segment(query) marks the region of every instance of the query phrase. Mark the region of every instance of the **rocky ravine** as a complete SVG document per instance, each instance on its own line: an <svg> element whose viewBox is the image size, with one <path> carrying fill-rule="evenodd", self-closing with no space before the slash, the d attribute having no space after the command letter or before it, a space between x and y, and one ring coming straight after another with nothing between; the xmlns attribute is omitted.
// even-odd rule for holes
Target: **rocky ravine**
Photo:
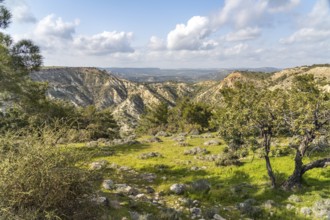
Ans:
<svg viewBox="0 0 330 220"><path fill-rule="evenodd" d="M66 100L72 103L76 106L83 106L94 105L99 109L112 108L114 116L122 127L122 132L130 132L132 127L136 124L136 121L143 112L145 108L161 102L166 102L173 106L178 98L189 95L194 92L194 88L185 83L175 83L171 82L161 83L137 83L119 78L105 71L100 70L96 68L74 67L65 67L61 68L45 68L40 71L31 74L31 78L36 81L49 82L49 88L47 92L48 97Z"/></svg>

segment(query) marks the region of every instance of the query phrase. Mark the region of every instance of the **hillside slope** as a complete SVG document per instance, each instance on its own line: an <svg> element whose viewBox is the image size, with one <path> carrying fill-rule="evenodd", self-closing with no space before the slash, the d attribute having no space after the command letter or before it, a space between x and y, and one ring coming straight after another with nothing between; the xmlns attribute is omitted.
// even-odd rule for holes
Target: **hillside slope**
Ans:
<svg viewBox="0 0 330 220"><path fill-rule="evenodd" d="M106 71L95 68L45 68L40 71L31 74L32 79L38 81L48 81L49 87L47 94L49 97L67 100L77 106L82 106L95 105L98 109L111 108L115 117L121 126L123 131L128 132L135 126L139 117L144 111L145 107L150 107L158 103L165 102L173 107L178 99L188 96L192 100L200 102L205 102L211 105L218 105L221 101L221 89L226 86L233 87L236 81L251 83L257 86L265 86L271 89L282 88L289 88L294 77L303 74L313 74L324 90L330 91L330 65L315 65L313 66L306 66L287 69L272 74L268 73L257 73L242 71L236 71L231 73L223 81L205 81L194 84L190 84L179 82L145 83L139 83L119 78Z"/></svg>
<svg viewBox="0 0 330 220"><path fill-rule="evenodd" d="M200 92L196 94L195 99L197 101L202 101L216 105L221 101L221 89L226 86L230 87L234 86L235 82L241 82L252 83L256 86L267 87L270 89L274 89L279 88L285 89L290 88L294 77L299 75L310 74L314 75L315 79L319 84L320 87L326 91L330 91L330 65L314 65L312 66L306 66L291 68L286 69L272 74L247 72L241 71L242 72L237 71L230 73L224 80L207 84L204 88L200 89ZM204 83L199 83L200 86L203 87Z"/></svg>
<svg viewBox="0 0 330 220"><path fill-rule="evenodd" d="M49 87L47 94L50 98L54 98L66 100L72 103L76 106L82 106L95 105L98 109L111 108L116 118L125 131L129 131L130 128L136 124L136 120L143 113L145 108L161 102L165 102L173 106L179 97L186 96L194 92L193 87L185 83L176 83L172 82L160 83L137 83L119 78L105 71L100 70L96 68L85 68L80 67L70 68L65 68L45 68L37 72L31 73L31 78L36 81L49 82Z"/></svg>

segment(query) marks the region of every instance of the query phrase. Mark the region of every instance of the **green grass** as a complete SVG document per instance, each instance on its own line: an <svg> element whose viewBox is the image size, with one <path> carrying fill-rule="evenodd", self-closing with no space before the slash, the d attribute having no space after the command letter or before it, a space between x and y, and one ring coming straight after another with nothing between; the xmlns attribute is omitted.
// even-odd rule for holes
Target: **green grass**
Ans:
<svg viewBox="0 0 330 220"><path fill-rule="evenodd" d="M289 203L288 198L292 193L286 192L279 189L270 189L264 160L256 157L252 158L252 153L243 161L243 166L217 167L214 162L204 161L196 159L191 155L183 155L184 150L199 146L207 149L213 154L218 154L222 152L225 146L224 142L220 139L214 138L220 140L222 144L218 146L212 146L204 147L203 143L209 139L196 138L186 139L190 146L186 147L177 146L175 141L170 138L160 138L164 141L159 143L131 145L105 146L86 151L94 154L93 161L106 160L111 163L132 168L138 173L154 173L158 176L155 181L151 183L147 183L136 176L119 172L113 169L106 169L99 175L104 175L96 182L96 186L100 185L103 178L109 178L113 180L117 183L125 183L136 186L151 186L158 192L165 191L165 198L167 206L171 207L179 196L169 194L169 187L175 183L189 183L195 180L202 179L207 179L212 185L211 190L206 194L197 194L193 192L186 192L182 197L187 197L201 201L202 206L208 207L221 206L228 207L229 211L220 210L220 215L228 219L236 219L240 218L240 213L234 208L236 204L250 198L254 198L259 205L268 200L273 200L279 205L272 209L273 215L268 215L269 211L265 210L262 219L309 219L285 208L285 205ZM294 193L302 198L303 202L294 204L297 208L307 206L311 207L316 201L322 198L328 198L330 194L329 186L330 182L329 167L324 169L315 169L309 172L304 175L304 188ZM129 216L128 211L133 210L143 213L154 213L156 216L159 210L154 206L144 203L133 204L128 198L114 196L113 192L106 190L102 192L107 195L110 199L115 199L122 203L121 209L109 210L109 214L114 220L123 216ZM293 155L279 157L271 157L271 163L279 181L283 181L290 175L293 170ZM148 152L158 152L164 156L160 158L139 159L139 155ZM249 187L243 187L243 192L234 194L231 188L243 183L249 184ZM193 166L201 167L205 165L206 169L195 171L189 169ZM102 156L107 152L113 152L113 156ZM306 158L304 162L306 163L315 158ZM85 149L81 144L77 149ZM158 169L161 165L165 169ZM147 138L143 136L140 141ZM285 144L285 139L280 144Z"/></svg>

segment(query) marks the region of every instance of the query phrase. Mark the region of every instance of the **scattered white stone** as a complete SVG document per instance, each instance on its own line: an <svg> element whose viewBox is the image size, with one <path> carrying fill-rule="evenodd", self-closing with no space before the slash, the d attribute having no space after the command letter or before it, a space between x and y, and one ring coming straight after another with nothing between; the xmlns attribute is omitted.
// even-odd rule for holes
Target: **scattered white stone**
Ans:
<svg viewBox="0 0 330 220"><path fill-rule="evenodd" d="M92 199L92 201L99 205L108 205L109 201L106 197L98 196L100 197L96 197Z"/></svg>
<svg viewBox="0 0 330 220"><path fill-rule="evenodd" d="M302 199L296 195L294 194L293 194L287 199L291 202L302 202Z"/></svg>
<svg viewBox="0 0 330 220"><path fill-rule="evenodd" d="M114 189L115 186L113 181L110 179L106 179L108 180L104 180L102 184L102 187L105 189L109 190Z"/></svg>
<svg viewBox="0 0 330 220"><path fill-rule="evenodd" d="M311 208L307 207L303 207L300 209L300 213L306 216L307 215L311 215L312 213L312 212Z"/></svg>
<svg viewBox="0 0 330 220"><path fill-rule="evenodd" d="M146 197L146 195L141 193L142 194L138 194L134 197L137 199L145 199Z"/></svg>
<svg viewBox="0 0 330 220"><path fill-rule="evenodd" d="M108 163L107 161L103 160L101 161L92 162L89 166L91 170L99 170L103 168L105 168Z"/></svg>
<svg viewBox="0 0 330 220"><path fill-rule="evenodd" d="M176 183L177 184L173 184L170 188L170 190L176 194L183 194L186 188L184 184Z"/></svg>
<svg viewBox="0 0 330 220"><path fill-rule="evenodd" d="M226 219L219 215L220 214L215 214L213 217L214 220L226 220Z"/></svg>
<svg viewBox="0 0 330 220"><path fill-rule="evenodd" d="M204 142L204 144L202 145L207 146L212 146L210 145L214 146L218 145L221 143L217 140L211 140Z"/></svg>
<svg viewBox="0 0 330 220"><path fill-rule="evenodd" d="M290 210L295 209L295 208L296 207L291 204L287 204L286 207L286 209Z"/></svg>

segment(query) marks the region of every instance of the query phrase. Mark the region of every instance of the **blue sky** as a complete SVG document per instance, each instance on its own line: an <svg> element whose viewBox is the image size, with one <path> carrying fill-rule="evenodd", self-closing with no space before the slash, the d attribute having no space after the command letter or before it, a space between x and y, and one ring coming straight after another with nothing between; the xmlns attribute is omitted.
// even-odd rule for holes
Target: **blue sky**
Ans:
<svg viewBox="0 0 330 220"><path fill-rule="evenodd" d="M68 66L127 67L193 68L252 67L270 66L275 67L288 67L321 63L329 63L330 53L330 0L206 0L93 0L6 0L5 4L11 9L13 16L13 23L6 31L13 36L15 40L26 38L32 39L35 43L41 47L45 65Z"/></svg>

